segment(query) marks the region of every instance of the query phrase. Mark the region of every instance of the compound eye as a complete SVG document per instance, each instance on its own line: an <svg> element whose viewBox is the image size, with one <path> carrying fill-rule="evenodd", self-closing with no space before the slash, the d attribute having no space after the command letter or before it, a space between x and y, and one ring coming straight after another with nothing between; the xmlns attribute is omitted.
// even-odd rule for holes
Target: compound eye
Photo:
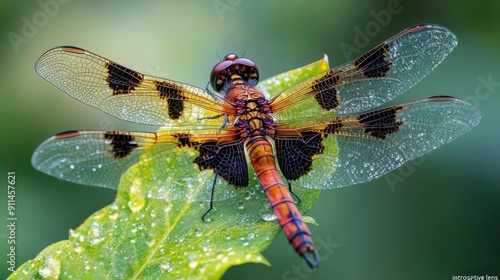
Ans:
<svg viewBox="0 0 500 280"><path fill-rule="evenodd" d="M224 60L215 65L211 72L210 78L210 82L213 89L217 91L219 91L222 86L220 83L218 86L217 82L218 80L222 82L219 78L221 72L229 67L233 64L234 64L234 61L228 60Z"/></svg>

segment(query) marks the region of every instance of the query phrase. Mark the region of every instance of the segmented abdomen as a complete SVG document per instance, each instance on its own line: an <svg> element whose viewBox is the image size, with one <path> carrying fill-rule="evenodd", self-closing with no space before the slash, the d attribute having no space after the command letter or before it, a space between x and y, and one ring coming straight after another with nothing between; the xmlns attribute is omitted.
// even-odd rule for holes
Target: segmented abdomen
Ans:
<svg viewBox="0 0 500 280"><path fill-rule="evenodd" d="M310 232L296 206L281 178L276 166L275 160L272 147L268 140L263 136L256 136L251 138L246 145L251 163L257 175L265 193L278 219L279 223L293 248L309 262L308 253L316 255L315 249L312 241ZM318 266L314 262L313 265Z"/></svg>

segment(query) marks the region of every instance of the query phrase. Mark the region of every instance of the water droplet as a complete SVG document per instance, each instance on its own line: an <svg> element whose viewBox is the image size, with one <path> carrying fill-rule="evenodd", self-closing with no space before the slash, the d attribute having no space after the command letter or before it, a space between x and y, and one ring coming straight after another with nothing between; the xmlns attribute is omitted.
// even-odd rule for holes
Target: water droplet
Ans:
<svg viewBox="0 0 500 280"><path fill-rule="evenodd" d="M109 215L108 218L111 220L116 220L118 216L118 212L116 212L114 213Z"/></svg>
<svg viewBox="0 0 500 280"><path fill-rule="evenodd" d="M230 234L226 234L226 239L229 240L231 239L231 235Z"/></svg>
<svg viewBox="0 0 500 280"><path fill-rule="evenodd" d="M44 278L48 278L55 279L59 278L61 267L61 265L60 261L53 258L47 258L44 263L44 266L38 270L39 275Z"/></svg>
<svg viewBox="0 0 500 280"><path fill-rule="evenodd" d="M191 268L195 268L198 264L198 261L191 261L189 264L189 265Z"/></svg>
<svg viewBox="0 0 500 280"><path fill-rule="evenodd" d="M95 245L99 243L104 240L104 236L103 230L99 223L95 222L92 222L90 227L89 238L89 242L93 245Z"/></svg>
<svg viewBox="0 0 500 280"><path fill-rule="evenodd" d="M146 199L135 196L128 202L128 205L132 212L136 212L140 210L144 207L145 203L145 200Z"/></svg>
<svg viewBox="0 0 500 280"><path fill-rule="evenodd" d="M245 208L245 205L243 201L239 201L237 204L237 209L242 210Z"/></svg>
<svg viewBox="0 0 500 280"><path fill-rule="evenodd" d="M154 221L152 222L151 222L150 226L153 227L157 226L156 225L156 222Z"/></svg>
<svg viewBox="0 0 500 280"><path fill-rule="evenodd" d="M81 253L82 251L82 247L78 246L76 246L75 248L74 246L74 251L77 253Z"/></svg>
<svg viewBox="0 0 500 280"><path fill-rule="evenodd" d="M249 200L251 197L252 196L248 190L247 192L245 192L243 197L245 200Z"/></svg>
<svg viewBox="0 0 500 280"><path fill-rule="evenodd" d="M165 261L162 261L161 266L160 264L161 269L167 271L171 271L172 269L172 268L169 262Z"/></svg>
<svg viewBox="0 0 500 280"><path fill-rule="evenodd" d="M72 169L74 169L74 165L70 165L70 169L74 170Z"/></svg>
<svg viewBox="0 0 500 280"><path fill-rule="evenodd" d="M255 237L255 233L251 232L248 232L248 237L249 239L253 239Z"/></svg>
<svg viewBox="0 0 500 280"><path fill-rule="evenodd" d="M204 243L202 244L201 245L201 249L205 252L206 252L210 249L209 245L208 245Z"/></svg>
<svg viewBox="0 0 500 280"><path fill-rule="evenodd" d="M277 217L275 214L266 213L268 214L264 214L261 216L262 220L269 222L274 221L278 218Z"/></svg>
<svg viewBox="0 0 500 280"><path fill-rule="evenodd" d="M136 240L135 239L131 239L130 242L131 244L135 244L136 242Z"/></svg>
<svg viewBox="0 0 500 280"><path fill-rule="evenodd" d="M146 242L149 247L151 247L156 244L156 239L154 238Z"/></svg>
<svg viewBox="0 0 500 280"><path fill-rule="evenodd" d="M244 246L248 246L249 242L248 239L244 238L240 238L241 242L242 240L242 245Z"/></svg>
<svg viewBox="0 0 500 280"><path fill-rule="evenodd" d="M72 229L69 230L70 238L76 238L74 239L78 238L79 234L78 232Z"/></svg>
<svg viewBox="0 0 500 280"><path fill-rule="evenodd" d="M194 233L196 237L201 237L202 235L202 231L200 227L196 227Z"/></svg>

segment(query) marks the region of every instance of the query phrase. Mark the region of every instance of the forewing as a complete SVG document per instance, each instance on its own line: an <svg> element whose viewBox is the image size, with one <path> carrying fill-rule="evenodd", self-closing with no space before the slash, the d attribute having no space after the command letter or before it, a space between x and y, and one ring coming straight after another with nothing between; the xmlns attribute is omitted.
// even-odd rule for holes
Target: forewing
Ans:
<svg viewBox="0 0 500 280"><path fill-rule="evenodd" d="M446 96L437 96L426 99L393 106L361 114L350 116L345 115L315 119L311 118L298 120L279 126L275 140L277 158L283 175L289 180L298 180L293 185L316 189L330 189L362 183L379 177L409 161L419 157L455 139L479 124L481 118L477 109L467 102Z"/></svg>
<svg viewBox="0 0 500 280"><path fill-rule="evenodd" d="M155 133L104 131L69 131L60 133L48 139L38 147L32 158L32 165L39 170L60 179L80 184L117 189L120 178L130 167L134 166L147 171L149 176L154 178L153 183L141 187L148 187L148 197L169 200L186 199L192 189L196 187L201 188L203 198L209 202L216 168L219 174L217 182L215 200L221 200L229 198L241 193L242 180L248 184L248 170L242 142L237 140L237 135L232 130L184 128L180 130L164 128ZM215 143L220 143L220 150L215 149ZM210 167L215 160L216 164Z"/></svg>
<svg viewBox="0 0 500 280"><path fill-rule="evenodd" d="M332 110L341 114L362 112L379 106L393 99L417 83L433 70L453 49L458 44L455 35L449 30L441 26L428 24L411 27L388 39L355 60L311 77L289 88L270 101L275 115L281 120L291 119L298 115L305 117L328 115Z"/></svg>
<svg viewBox="0 0 500 280"><path fill-rule="evenodd" d="M231 105L219 97L200 88L174 81L145 75L90 52L76 47L56 47L43 54L36 63L35 70L40 76L64 92L78 100L111 115L124 120L150 125L187 124L213 124L220 123L221 119L209 118L223 113L231 113Z"/></svg>

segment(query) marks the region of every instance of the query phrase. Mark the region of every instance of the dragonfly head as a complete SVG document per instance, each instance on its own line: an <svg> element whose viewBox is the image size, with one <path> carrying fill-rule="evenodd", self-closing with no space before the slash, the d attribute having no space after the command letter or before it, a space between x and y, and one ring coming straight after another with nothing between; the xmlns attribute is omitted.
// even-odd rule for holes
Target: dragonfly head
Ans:
<svg viewBox="0 0 500 280"><path fill-rule="evenodd" d="M257 84L259 78L259 74L258 69L254 62L248 59L238 57L235 53L231 53L226 55L223 60L215 65L211 72L210 81L212 88L218 92L222 90L225 85L229 83L237 83L242 81L246 83L250 82L253 85Z"/></svg>

